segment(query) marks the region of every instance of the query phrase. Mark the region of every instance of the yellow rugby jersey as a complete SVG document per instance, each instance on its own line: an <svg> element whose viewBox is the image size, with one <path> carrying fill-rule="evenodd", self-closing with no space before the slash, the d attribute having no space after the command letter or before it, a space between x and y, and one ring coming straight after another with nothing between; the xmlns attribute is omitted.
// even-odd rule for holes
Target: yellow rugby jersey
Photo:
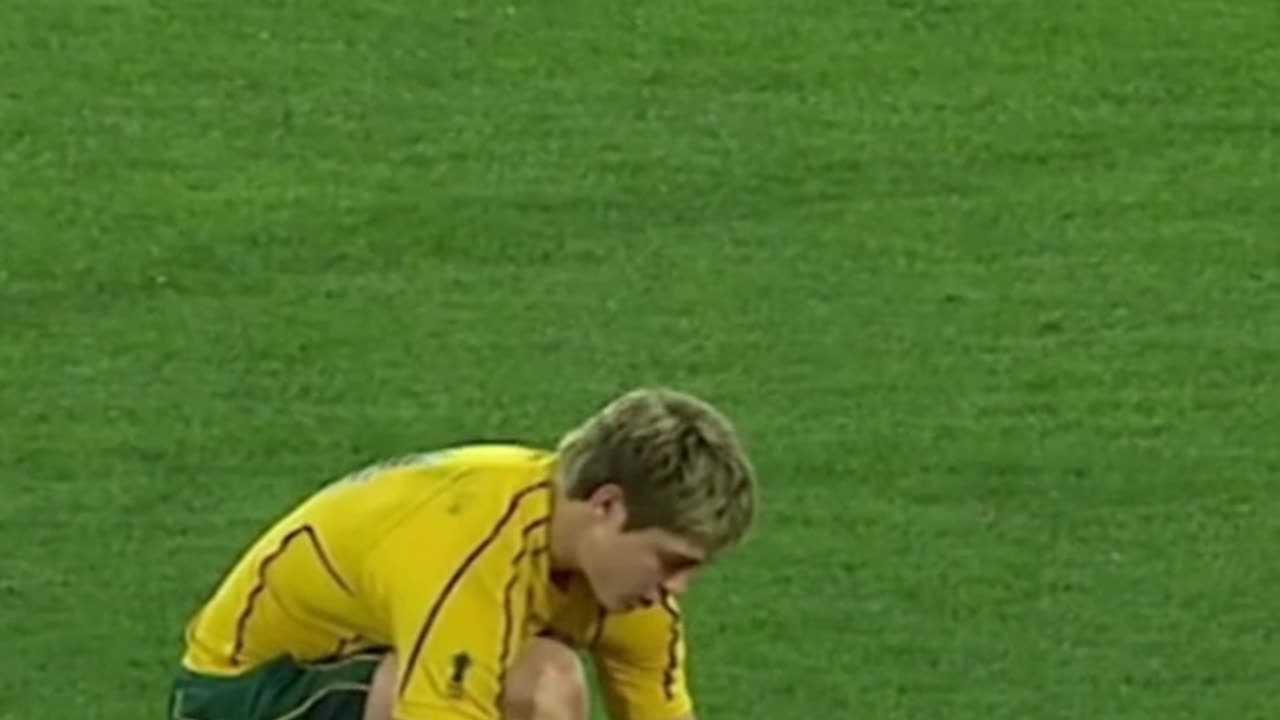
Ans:
<svg viewBox="0 0 1280 720"><path fill-rule="evenodd" d="M669 720L692 712L685 676L685 641L678 607L670 597L660 606L613 616L603 612L581 578L562 585L552 582L548 531L553 495L554 454L530 448L489 445L463 447L391 461L344 478L310 497L271 527L242 557L188 625L183 665L194 672L222 676L237 675L285 655L304 662L328 660L375 648L393 648L401 665L394 714L397 720L496 720L503 677L525 638L548 634L595 655L611 717L617 720Z"/></svg>

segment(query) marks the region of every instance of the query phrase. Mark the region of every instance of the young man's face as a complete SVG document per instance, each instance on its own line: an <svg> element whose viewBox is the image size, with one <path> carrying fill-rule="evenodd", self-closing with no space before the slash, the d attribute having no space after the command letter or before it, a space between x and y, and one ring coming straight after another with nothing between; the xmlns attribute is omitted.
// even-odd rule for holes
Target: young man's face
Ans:
<svg viewBox="0 0 1280 720"><path fill-rule="evenodd" d="M627 507L617 487L605 486L588 498L593 510L593 523L587 528L581 551L581 569L601 605L611 612L622 612L659 603L664 594L678 594L687 590L694 577L707 560L704 552L692 543L673 533L658 528L624 531Z"/></svg>

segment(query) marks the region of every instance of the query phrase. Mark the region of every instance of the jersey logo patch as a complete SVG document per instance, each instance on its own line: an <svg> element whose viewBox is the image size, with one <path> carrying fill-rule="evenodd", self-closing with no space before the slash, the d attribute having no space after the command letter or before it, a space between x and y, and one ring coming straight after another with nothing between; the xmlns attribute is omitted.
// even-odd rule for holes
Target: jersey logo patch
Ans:
<svg viewBox="0 0 1280 720"><path fill-rule="evenodd" d="M452 663L448 686L449 695L455 699L459 699L465 696L465 677L472 663L470 656L464 652L453 655L451 662Z"/></svg>

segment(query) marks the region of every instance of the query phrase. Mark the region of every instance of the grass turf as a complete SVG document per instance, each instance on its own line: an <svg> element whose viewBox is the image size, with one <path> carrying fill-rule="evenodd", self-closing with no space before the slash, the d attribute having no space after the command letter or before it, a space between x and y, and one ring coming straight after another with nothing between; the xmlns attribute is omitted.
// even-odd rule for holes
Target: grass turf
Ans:
<svg viewBox="0 0 1280 720"><path fill-rule="evenodd" d="M690 600L694 685L704 718L834 717L1008 719L1268 718L1276 706L1280 429L1280 175L1276 11L1270 0L1139 3L898 0L853 4L830 0L508 4L437 1L222 3L62 0L0 9L0 542L1 718L133 719L160 715L183 621L241 547L281 509L324 480L374 457L485 435L545 442L609 394L639 382L671 382L719 401L747 432L766 482L767 510L753 543L706 579Z"/></svg>

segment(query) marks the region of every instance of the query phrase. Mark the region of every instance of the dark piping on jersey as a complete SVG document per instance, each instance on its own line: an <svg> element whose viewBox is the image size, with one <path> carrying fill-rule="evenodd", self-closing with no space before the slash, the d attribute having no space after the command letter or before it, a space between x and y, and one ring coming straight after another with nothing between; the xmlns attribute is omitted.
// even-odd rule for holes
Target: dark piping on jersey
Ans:
<svg viewBox="0 0 1280 720"><path fill-rule="evenodd" d="M327 572L343 591L350 596L352 592L350 587L339 575L324 549L314 528L309 525L304 525L291 531L284 536L275 550L263 558L258 568L256 583L249 593L245 606L237 620L234 646L231 658L231 663L238 666L241 662L240 656L244 648L247 625L258 598L266 587L266 575L272 563L282 556L296 538L304 535L309 541Z"/></svg>
<svg viewBox="0 0 1280 720"><path fill-rule="evenodd" d="M413 675L413 671L430 632L446 600L466 573L479 557L500 535L503 530L515 515L521 504L526 498L536 492L549 489L552 484L548 481L543 481L519 491L513 496L504 513L489 532L465 558L448 580L432 605L415 640L414 644L405 664L398 694L403 695Z"/></svg>

